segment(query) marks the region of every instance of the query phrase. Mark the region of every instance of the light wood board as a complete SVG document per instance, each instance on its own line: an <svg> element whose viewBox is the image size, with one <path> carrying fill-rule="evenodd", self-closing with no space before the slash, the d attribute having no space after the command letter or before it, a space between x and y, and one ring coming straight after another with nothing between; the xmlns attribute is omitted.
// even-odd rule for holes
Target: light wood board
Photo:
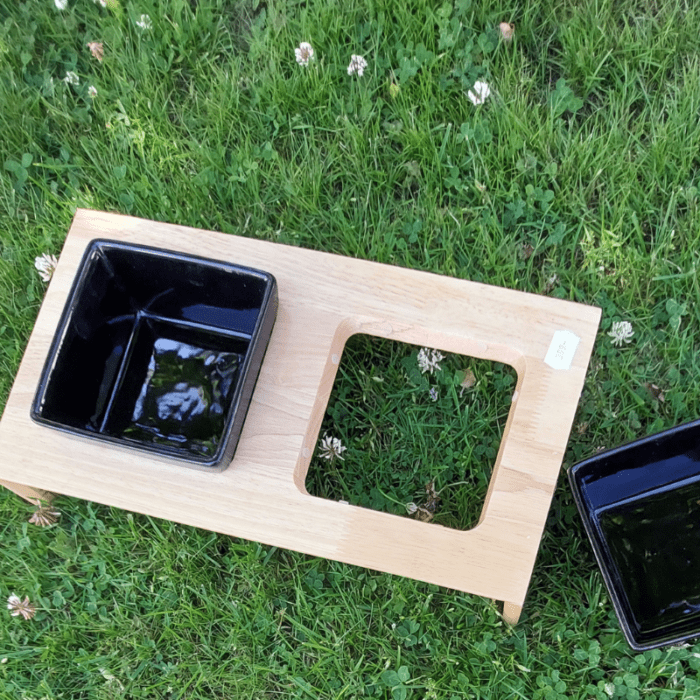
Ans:
<svg viewBox="0 0 700 700"><path fill-rule="evenodd" d="M418 579L505 602L504 617L515 623L524 601L598 327L599 308L432 274L262 241L88 210L77 211L0 422L0 482L26 498L46 498L46 492L60 493L335 560ZM97 237L155 246L255 267L271 272L278 281L281 305L234 460L226 471L209 474L139 452L70 435L31 422L30 407L45 359L75 273L87 243ZM303 485L345 342L357 332L509 364L517 370L517 385L480 521L476 527L466 532L310 496Z"/></svg>

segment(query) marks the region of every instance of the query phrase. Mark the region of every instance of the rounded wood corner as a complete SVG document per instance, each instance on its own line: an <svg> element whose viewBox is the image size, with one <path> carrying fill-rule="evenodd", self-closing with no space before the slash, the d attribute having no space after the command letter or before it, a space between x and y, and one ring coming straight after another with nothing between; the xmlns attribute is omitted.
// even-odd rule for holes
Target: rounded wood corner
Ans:
<svg viewBox="0 0 700 700"><path fill-rule="evenodd" d="M337 325L328 349L328 353L315 401L299 455L294 469L293 480L296 487L301 494L310 496L306 488L305 483L311 459L318 439L322 421L333 387L344 349L348 339L358 332L359 322L351 316L340 320Z"/></svg>

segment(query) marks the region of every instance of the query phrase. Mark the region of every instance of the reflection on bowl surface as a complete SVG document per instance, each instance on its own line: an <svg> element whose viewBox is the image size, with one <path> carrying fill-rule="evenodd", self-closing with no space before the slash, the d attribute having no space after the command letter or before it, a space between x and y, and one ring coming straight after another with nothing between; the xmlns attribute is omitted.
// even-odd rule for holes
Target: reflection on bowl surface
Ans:
<svg viewBox="0 0 700 700"><path fill-rule="evenodd" d="M71 291L31 411L34 420L68 431L141 448L218 469L232 456L275 318L277 303L276 283L269 273L226 263L145 247L106 241L93 241L88 247Z"/></svg>
<svg viewBox="0 0 700 700"><path fill-rule="evenodd" d="M136 401L130 396L129 404L134 403L130 423L120 431L125 439L184 448L209 457L214 453L224 432L225 420L231 401L241 363L245 354L245 346L237 353L233 346L228 352L212 349L213 342L207 343L208 347L200 347L161 335L146 338L146 351L151 353L144 373L141 366L142 383ZM139 333L137 342L142 341L143 333Z"/></svg>

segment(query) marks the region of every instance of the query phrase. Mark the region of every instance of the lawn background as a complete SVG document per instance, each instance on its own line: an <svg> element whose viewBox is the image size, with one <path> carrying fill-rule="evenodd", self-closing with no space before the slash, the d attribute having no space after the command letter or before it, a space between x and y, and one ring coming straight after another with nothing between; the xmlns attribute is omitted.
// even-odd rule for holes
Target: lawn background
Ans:
<svg viewBox="0 0 700 700"><path fill-rule="evenodd" d="M221 0L110 2L71 0L62 12L49 0L0 0L0 402L4 405L46 287L33 267L35 255L59 252L76 206L107 210L323 250L598 305L604 317L563 467L610 446L695 418L698 414L700 82L699 8L682 0L544 0L539 3L384 1L228 2ZM700 692L700 645L634 654L624 642L563 477L551 511L521 622L511 629L493 602L418 582L270 548L61 496L59 525L42 530L26 522L33 509L5 491L0 496L0 595L28 595L40 608L32 621L5 615L0 628L0 697L5 698L513 698L693 698ZM447 359L440 400L432 402L407 365L416 349L361 345L348 354L323 428L344 440L347 468L370 495L379 478L382 496L367 504L388 509L418 498L425 478L487 480L490 443L482 442L482 461L464 460L444 427L448 391L467 368L477 380L449 420L459 421L482 398L463 438L470 447L486 424L498 427L503 410L487 399L506 370ZM382 421L384 385L396 386L415 409L404 422ZM392 475L390 446L415 444L415 453L400 456L415 480ZM616 320L633 323L634 337L620 348L606 335ZM293 60L299 41L311 41L317 59L304 69ZM491 96L477 107L465 95L477 79L490 83ZM346 75L350 54L362 54L370 64L362 77ZM370 443L377 467L370 473L354 460ZM515 40L504 43L497 27L503 21L515 23ZM104 42L104 61L95 60L85 44ZM77 73L78 86L63 81L68 71Z"/></svg>

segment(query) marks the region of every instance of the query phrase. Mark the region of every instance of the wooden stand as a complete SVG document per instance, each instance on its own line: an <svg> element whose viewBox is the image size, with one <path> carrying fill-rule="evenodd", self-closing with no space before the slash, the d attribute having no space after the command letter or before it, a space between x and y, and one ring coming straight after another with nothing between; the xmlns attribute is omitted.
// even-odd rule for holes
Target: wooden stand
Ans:
<svg viewBox="0 0 700 700"><path fill-rule="evenodd" d="M60 493L339 561L401 575L504 601L504 619L515 624L522 608L601 316L597 308L442 276L255 240L81 209L75 217L0 422L0 482L28 500L48 499L48 492ZM29 411L42 367L77 268L87 243L97 237L151 245L256 267L276 275L281 306L234 460L225 472L209 474L139 452L73 436L31 422ZM466 532L314 497L305 492L305 478L346 339L357 332L513 365L519 377L479 524Z"/></svg>

